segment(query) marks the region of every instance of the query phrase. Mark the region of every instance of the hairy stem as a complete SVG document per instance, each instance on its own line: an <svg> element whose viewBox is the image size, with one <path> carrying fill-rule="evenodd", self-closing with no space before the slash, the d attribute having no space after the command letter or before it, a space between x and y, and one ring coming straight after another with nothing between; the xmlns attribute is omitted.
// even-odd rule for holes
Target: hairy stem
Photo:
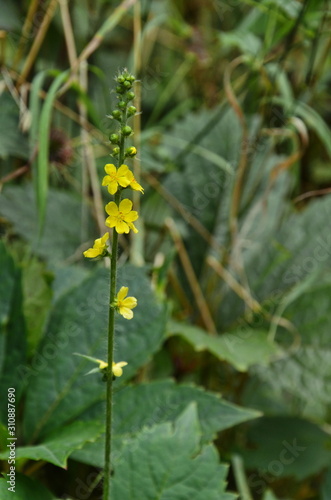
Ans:
<svg viewBox="0 0 331 500"><path fill-rule="evenodd" d="M118 234L114 227L113 232L110 272L110 301L109 310L108 333L108 366L107 379L106 402L106 420L105 453L104 483L103 494L103 500L110 500L111 457L112 423L112 397L113 393L112 389L113 375L112 371L114 339L115 333L115 309L113 305L116 297L117 267L118 239ZM123 163L125 154L125 137L121 132L120 145L120 150L118 163L118 167ZM127 118L126 110L122 114L121 128L126 124ZM119 205L121 197L120 190L115 195L114 202Z"/></svg>

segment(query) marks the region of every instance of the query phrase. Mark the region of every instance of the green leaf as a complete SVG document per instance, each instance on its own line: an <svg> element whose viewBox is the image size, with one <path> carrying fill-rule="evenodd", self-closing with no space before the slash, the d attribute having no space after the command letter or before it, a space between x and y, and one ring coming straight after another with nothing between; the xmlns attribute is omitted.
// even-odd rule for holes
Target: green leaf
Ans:
<svg viewBox="0 0 331 500"><path fill-rule="evenodd" d="M271 490L267 490L264 495L263 500L278 500L277 498Z"/></svg>
<svg viewBox="0 0 331 500"><path fill-rule="evenodd" d="M319 472L331 463L331 437L317 426L303 419L287 417L264 417L252 424L248 434L248 438L251 450L241 451L247 468L253 468L262 469L267 474L278 477L294 476L298 481Z"/></svg>
<svg viewBox="0 0 331 500"><path fill-rule="evenodd" d="M20 375L20 367L24 366L26 361L26 347L25 326L22 308L22 299L21 272L16 266L12 258L5 248L4 244L0 241L0 344L1 348L0 353L0 392L3 396L0 405L0 418L5 422L7 414L7 400L5 396L9 388L15 388L15 392L16 402L18 402L23 387L24 381Z"/></svg>
<svg viewBox="0 0 331 500"><path fill-rule="evenodd" d="M21 186L6 186L4 189L0 199L0 214L7 218L13 225L16 233L31 244L33 252L37 255L46 259L53 264L69 257L76 252L81 243L80 225L81 209L81 201L73 195L68 192L50 189L48 193L46 222L43 236L38 242L38 221L35 197L32 184L29 183Z"/></svg>
<svg viewBox="0 0 331 500"><path fill-rule="evenodd" d="M96 403L105 399L105 385L100 375L83 376L92 367L89 361L72 354L76 352L101 359L106 359L109 292L109 274L105 269L99 269L86 279L57 300L50 315L45 338L31 363L31 368L25 375L29 383L26 398L26 408L24 421L25 437L33 442L41 435L47 434L70 420L76 419ZM125 266L118 271L118 286L128 286L132 295L138 297L138 306L135 310L133 319L129 321L118 315L116 323L115 361L127 361L129 365L125 369L122 377L115 382L115 388L136 373L137 369L144 365L159 348L164 336L165 324L165 310L156 300L144 271L130 266Z"/></svg>
<svg viewBox="0 0 331 500"><path fill-rule="evenodd" d="M69 425L59 429L46 438L43 442L35 446L18 447L16 450L16 460L24 458L34 460L42 460L63 468L67 468L67 459L73 451L82 447L87 442L95 441L100 434L104 431L104 424L98 421L86 422L77 421ZM0 454L0 459L8 459L8 453L4 452Z"/></svg>
<svg viewBox="0 0 331 500"><path fill-rule="evenodd" d="M114 405L117 409L114 413L113 428L114 449L118 453L125 439L140 432L144 427L151 427L164 422L174 422L188 404L194 401L197 406L198 417L203 441L207 442L215 438L218 432L243 422L259 417L260 413L228 403L217 394L205 391L197 386L183 384L177 385L171 379L138 385L126 386L114 394ZM98 467L103 467L104 461L104 437L93 444L85 446L82 450L74 453L73 458ZM98 413L104 416L104 408L98 408Z"/></svg>
<svg viewBox="0 0 331 500"><path fill-rule="evenodd" d="M286 112L290 115L298 115L305 122L307 126L315 132L323 144L330 158L331 156L331 133L329 127L320 114L306 103L293 100L290 108L288 108L288 103L283 98L279 97L273 97L272 102L279 104L284 105Z"/></svg>
<svg viewBox="0 0 331 500"><path fill-rule="evenodd" d="M13 500L15 497L15 500L54 500L55 496L41 484L35 480L22 474L16 472L15 479L15 491L8 491L8 487L11 487L11 485L7 483L8 477L0 478L0 496L1 500Z"/></svg>
<svg viewBox="0 0 331 500"><path fill-rule="evenodd" d="M260 364L265 366L269 364L274 356L279 350L276 344L270 341L267 336L267 332L252 329L248 327L246 329L238 330L218 336L212 336L198 327L188 325L180 323L172 322L168 328L168 335L179 335L192 345L196 351L200 351L207 350L221 360L226 361L232 365L239 371L247 371L249 367L256 364Z"/></svg>
<svg viewBox="0 0 331 500"><path fill-rule="evenodd" d="M331 468L329 467L326 472L324 477L324 481L322 485L321 492L321 500L329 500L331 497Z"/></svg>
<svg viewBox="0 0 331 500"><path fill-rule="evenodd" d="M23 306L27 332L27 338L29 346L29 352L33 353L38 343L42 336L43 330L51 302L52 296L52 290L49 283L50 279L45 270L44 264L40 263L37 259L31 259L22 271L23 288L24 302Z"/></svg>
<svg viewBox="0 0 331 500"><path fill-rule="evenodd" d="M190 498L194 500L227 500L236 499L235 495L225 492L227 467L219 462L218 453L212 445L200 446L200 439L201 435L196 406L193 402L182 414L174 424L166 423L157 425L150 429L145 429L136 437L125 442L121 453L114 462L114 474L112 484L112 499L117 500L125 498L132 500L139 500L143 498L157 498L161 500L186 500Z"/></svg>
<svg viewBox="0 0 331 500"><path fill-rule="evenodd" d="M39 136L38 159L37 179L36 184L37 190L36 194L38 210L38 218L39 222L38 226L40 236L44 226L46 211L46 203L48 191L49 151L51 120L53 105L58 90L62 84L67 79L69 72L65 71L56 76L49 89L41 112L40 119Z"/></svg>

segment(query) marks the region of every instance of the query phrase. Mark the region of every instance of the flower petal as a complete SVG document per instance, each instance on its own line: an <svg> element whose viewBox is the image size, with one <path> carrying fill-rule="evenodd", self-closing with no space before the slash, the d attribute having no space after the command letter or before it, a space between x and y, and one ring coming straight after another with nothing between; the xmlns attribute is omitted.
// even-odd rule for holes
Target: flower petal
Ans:
<svg viewBox="0 0 331 500"><path fill-rule="evenodd" d="M133 223L129 222L128 221L128 225L130 229L132 229L134 233L138 233L138 229L135 227Z"/></svg>
<svg viewBox="0 0 331 500"><path fill-rule="evenodd" d="M109 238L109 232L106 232L101 238L102 244L103 242L104 246Z"/></svg>
<svg viewBox="0 0 331 500"><path fill-rule="evenodd" d="M102 182L102 186L107 186L111 181L112 183L112 178L108 175L106 175L105 177L104 175Z"/></svg>
<svg viewBox="0 0 331 500"><path fill-rule="evenodd" d="M126 165L124 164L120 166L117 171L117 176L119 177L126 176L129 170L129 167Z"/></svg>
<svg viewBox="0 0 331 500"><path fill-rule="evenodd" d="M132 319L133 315L133 311L132 310L128 308L123 306L124 307L120 307L119 310L120 314L126 319Z"/></svg>
<svg viewBox="0 0 331 500"><path fill-rule="evenodd" d="M104 168L104 169L108 175L112 174L116 174L116 168L114 164L106 164Z"/></svg>
<svg viewBox="0 0 331 500"><path fill-rule="evenodd" d="M115 180L114 180L108 184L108 192L113 195L117 192L118 188L118 182Z"/></svg>
<svg viewBox="0 0 331 500"><path fill-rule="evenodd" d="M116 221L115 228L117 232L118 233L120 234L125 233L129 233L129 227L127 223L120 219L117 219Z"/></svg>
<svg viewBox="0 0 331 500"><path fill-rule="evenodd" d="M105 225L111 228L115 227L117 222L117 218L113 217L114 216L110 216L106 218Z"/></svg>
<svg viewBox="0 0 331 500"><path fill-rule="evenodd" d="M125 188L125 187L129 186L130 182L131 182L129 178L127 176L123 176L118 178L118 182L121 186Z"/></svg>
<svg viewBox="0 0 331 500"><path fill-rule="evenodd" d="M129 213L131 211L132 207L132 201L128 199L124 199L120 202L119 207L119 211L120 211L125 214Z"/></svg>
<svg viewBox="0 0 331 500"><path fill-rule="evenodd" d="M88 258L94 258L100 255L100 250L98 249L93 248L89 248L89 249L83 252L83 255Z"/></svg>
<svg viewBox="0 0 331 500"><path fill-rule="evenodd" d="M131 309L137 306L137 299L134 297L127 297L122 300L122 304L123 306Z"/></svg>
<svg viewBox="0 0 331 500"><path fill-rule="evenodd" d="M129 288L124 286L122 286L119 291L117 295L117 299L118 301L122 301L127 295Z"/></svg>
<svg viewBox="0 0 331 500"><path fill-rule="evenodd" d="M100 360L99 363L99 369L102 370L108 367L108 363Z"/></svg>
<svg viewBox="0 0 331 500"><path fill-rule="evenodd" d="M116 216L118 213L118 207L116 203L112 201L113 202L109 202L105 207L105 211L111 216Z"/></svg>
<svg viewBox="0 0 331 500"><path fill-rule="evenodd" d="M127 222L132 222L138 219L138 212L136 211L131 211L127 214L125 214L124 219Z"/></svg>

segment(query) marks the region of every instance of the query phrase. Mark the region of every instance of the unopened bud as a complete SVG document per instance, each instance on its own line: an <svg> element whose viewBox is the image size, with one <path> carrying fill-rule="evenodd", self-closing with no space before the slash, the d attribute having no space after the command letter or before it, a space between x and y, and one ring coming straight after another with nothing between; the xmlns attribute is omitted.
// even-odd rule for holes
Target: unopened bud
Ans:
<svg viewBox="0 0 331 500"><path fill-rule="evenodd" d="M133 100L135 96L134 92L130 91L132 92L127 92L126 97L128 101Z"/></svg>
<svg viewBox="0 0 331 500"><path fill-rule="evenodd" d="M132 128L129 126L124 126L122 129L122 133L124 136L128 136L132 134Z"/></svg>
<svg viewBox="0 0 331 500"><path fill-rule="evenodd" d="M112 134L111 133L110 138L111 143L115 144L119 144L119 136L116 134Z"/></svg>
<svg viewBox="0 0 331 500"><path fill-rule="evenodd" d="M131 116L135 114L137 110L135 106L129 106L127 110L128 114L128 116Z"/></svg>

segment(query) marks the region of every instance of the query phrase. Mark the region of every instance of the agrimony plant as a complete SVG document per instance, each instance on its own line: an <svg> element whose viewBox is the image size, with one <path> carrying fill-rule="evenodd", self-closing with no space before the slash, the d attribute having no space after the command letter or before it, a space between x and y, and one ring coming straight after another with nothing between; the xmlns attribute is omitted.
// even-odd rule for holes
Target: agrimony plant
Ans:
<svg viewBox="0 0 331 500"><path fill-rule="evenodd" d="M110 492L112 421L112 383L114 378L122 376L123 368L128 364L124 361L114 362L113 353L116 314L120 314L128 320L133 319L133 310L137 305L137 299L128 295L129 289L124 285L117 291L117 269L118 235L123 233L138 232L134 224L138 217L137 211L132 210L133 206L132 201L128 198L123 197L123 190L130 189L143 192L143 188L135 179L133 173L124 162L128 158L134 157L137 153L136 147L126 147L126 140L133 134L133 130L128 124L128 119L136 114L136 109L131 103L135 96L132 88L136 78L124 69L116 78L116 91L118 99L117 107L111 112L111 117L118 122L118 131L110 135L110 141L114 145L112 153L116 164L106 164L105 169L106 174L102 181L102 186L107 187L108 192L113 198L105 207L107 216L105 223L112 231L111 250L108 249L109 231L95 241L92 247L84 252L84 256L88 258L110 258L110 294L108 328L108 356L107 361L101 360L87 356L82 356L99 365L88 373L101 372L107 385L106 404L105 462L103 500L109 500Z"/></svg>

